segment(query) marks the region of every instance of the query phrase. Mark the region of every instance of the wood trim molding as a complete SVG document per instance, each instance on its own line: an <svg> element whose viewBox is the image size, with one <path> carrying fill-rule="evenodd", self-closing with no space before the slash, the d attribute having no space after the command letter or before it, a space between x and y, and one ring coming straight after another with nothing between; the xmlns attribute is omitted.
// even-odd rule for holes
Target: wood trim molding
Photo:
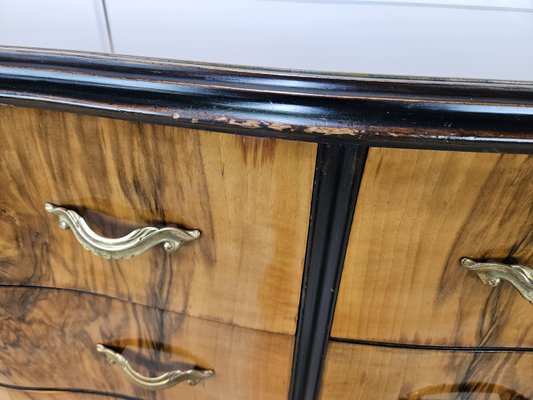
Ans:
<svg viewBox="0 0 533 400"><path fill-rule="evenodd" d="M275 70L266 70L86 53L0 47L0 103L76 112L116 118L258 136L268 136L305 141L336 142L340 141L363 145L422 148L436 148L509 152L533 152L533 83L455 80L322 74Z"/></svg>
<svg viewBox="0 0 533 400"><path fill-rule="evenodd" d="M366 158L367 148L356 146L321 145L318 149L308 242L301 296L292 371L292 380L289 398L295 400L316 398L329 338L340 279L358 192Z"/></svg>

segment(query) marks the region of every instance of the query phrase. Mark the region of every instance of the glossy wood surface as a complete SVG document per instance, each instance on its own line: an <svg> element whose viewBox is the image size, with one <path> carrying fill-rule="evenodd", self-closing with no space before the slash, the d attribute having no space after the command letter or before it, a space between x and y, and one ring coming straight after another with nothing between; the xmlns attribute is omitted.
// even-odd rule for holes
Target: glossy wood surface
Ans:
<svg viewBox="0 0 533 400"><path fill-rule="evenodd" d="M62 287L98 293L235 325L291 334L295 331L309 218L316 146L312 144L253 138L139 124L68 114L7 107L0 107L0 226L0 284ZM160 246L132 259L117 261L106 260L84 250L71 232L59 229L57 219L44 211L44 202L67 206L79 211L93 229L107 237L118 237L145 225L175 225L202 230L202 237L169 256Z"/></svg>
<svg viewBox="0 0 533 400"><path fill-rule="evenodd" d="M421 350L363 346L340 343L331 343L328 351L320 399L325 400L356 400L360 399L407 400L448 400L457 399L480 400L526 400L533 397L533 389L531 383L533 376L533 353L507 352L482 353L473 352Z"/></svg>
<svg viewBox="0 0 533 400"><path fill-rule="evenodd" d="M316 399L321 375L324 355L328 344L331 325L334 313L336 294L339 285L349 233L355 205L355 200L362 175L367 152L367 148L320 145L318 149L316 175L313 193L313 211L309 231L308 251L306 257L296 340L294 352L292 382L289 400Z"/></svg>
<svg viewBox="0 0 533 400"><path fill-rule="evenodd" d="M7 47L0 46L0 104L68 111L155 124L264 137L273 137L333 144L348 143L357 145L448 149L453 150L463 149L490 152L533 153L533 83L499 82L323 74L223 66L134 57Z"/></svg>
<svg viewBox="0 0 533 400"><path fill-rule="evenodd" d="M521 297L515 288L506 282L495 288L485 286L474 273L465 270L459 263L460 258L466 256L476 259L497 259L514 258L523 265L533 268L533 157L525 155L512 155L385 149L371 149L366 164L354 218L340 287L332 333L334 337L387 342L458 346L502 346L533 347L533 306Z"/></svg>
<svg viewBox="0 0 533 400"><path fill-rule="evenodd" d="M12 288L0 289L0 381L7 384L23 386L88 389L106 393L117 393L144 399L249 399L253 398L278 400L287 397L290 378L293 339L290 335L268 333L185 316L102 296L56 289ZM104 356L94 349L97 342L123 349L122 353L136 370L145 375L153 376L175 369L206 368L215 369L215 375L193 387L184 383L160 392L152 392L134 387L125 377L118 366L109 364Z"/></svg>

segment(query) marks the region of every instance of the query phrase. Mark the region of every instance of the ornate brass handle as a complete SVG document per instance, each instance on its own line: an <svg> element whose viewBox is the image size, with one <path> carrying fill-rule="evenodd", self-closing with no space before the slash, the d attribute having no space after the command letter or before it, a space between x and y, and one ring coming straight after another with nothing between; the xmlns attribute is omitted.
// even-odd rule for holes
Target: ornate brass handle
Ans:
<svg viewBox="0 0 533 400"><path fill-rule="evenodd" d="M149 227L140 228L133 231L127 235L120 238L108 238L100 236L92 230L81 216L74 211L46 203L45 208L46 211L58 217L59 221L59 225L61 229L71 229L78 240L84 248L94 253L107 259L122 259L129 258L142 253L152 247L160 243L164 243L164 249L168 252L174 252L185 243L200 238L200 231L196 230L183 230L178 228L170 227L161 228Z"/></svg>
<svg viewBox="0 0 533 400"><path fill-rule="evenodd" d="M150 390L162 390L173 386L183 381L187 381L188 384L192 386L198 384L200 380L208 378L214 375L214 370L190 370L184 371L178 370L167 372L157 377L147 377L142 375L134 370L126 359L122 355L115 352L109 348L101 344L96 344L97 351L104 354L110 364L117 364L122 370L130 381L142 388Z"/></svg>
<svg viewBox="0 0 533 400"><path fill-rule="evenodd" d="M514 286L526 300L533 304L533 270L524 266L491 262L478 262L466 257L461 259L461 265L469 270L475 272L484 284L494 287L500 284L502 280L506 280Z"/></svg>

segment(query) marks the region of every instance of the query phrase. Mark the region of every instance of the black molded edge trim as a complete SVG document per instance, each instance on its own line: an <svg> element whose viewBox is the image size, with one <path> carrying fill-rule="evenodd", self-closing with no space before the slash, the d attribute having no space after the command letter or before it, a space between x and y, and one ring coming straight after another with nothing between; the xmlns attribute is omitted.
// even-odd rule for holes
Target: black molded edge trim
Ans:
<svg viewBox="0 0 533 400"><path fill-rule="evenodd" d="M533 352L533 348L527 347L486 347L464 346L427 345L411 344L405 343L383 342L364 340L350 339L334 337L330 337L330 341L333 342L358 345L404 349L432 350L437 351L449 351L472 352L480 353L491 352Z"/></svg>
<svg viewBox="0 0 533 400"><path fill-rule="evenodd" d="M65 52L56 52L0 47L0 103L86 113L130 120L259 136L269 136L300 140L331 142L340 141L369 146L418 147L492 151L533 152L533 84L392 78L364 76L326 75L266 70L259 70L114 56Z"/></svg>
<svg viewBox="0 0 533 400"><path fill-rule="evenodd" d="M310 222L298 320L292 370L292 378L289 398L293 400L305 400L317 398L322 368L330 333L337 293L358 191L367 152L367 147L351 146L342 146L323 144L318 147Z"/></svg>
<svg viewBox="0 0 533 400"><path fill-rule="evenodd" d="M116 398L126 400L142 400L141 398L124 395L108 392L98 391L89 389L75 388L70 388L42 387L35 387L23 386L0 383L0 387L3 387L11 390L15 390L35 392L35 391L42 392L57 392L70 393L85 394L97 396L115 397Z"/></svg>
<svg viewBox="0 0 533 400"><path fill-rule="evenodd" d="M193 67L224 76L233 73L240 75L246 74L252 76L264 76L273 75L292 78L296 77L305 78L323 79L327 81L338 80L356 80L374 82L408 82L424 85L436 83L445 84L449 86L476 87L527 89L533 89L533 81L503 80L421 76L345 73L333 72L247 66L243 65L204 62L153 57L147 56L96 52L47 48L0 45L0 54L16 54L18 58L31 61L40 61L45 57L54 57L61 56L64 61L63 65L70 65L74 64L85 65L90 62L96 66L103 66L107 68L111 65L118 67L128 65L145 67L151 70L158 69L166 69L174 70L178 67L187 68Z"/></svg>

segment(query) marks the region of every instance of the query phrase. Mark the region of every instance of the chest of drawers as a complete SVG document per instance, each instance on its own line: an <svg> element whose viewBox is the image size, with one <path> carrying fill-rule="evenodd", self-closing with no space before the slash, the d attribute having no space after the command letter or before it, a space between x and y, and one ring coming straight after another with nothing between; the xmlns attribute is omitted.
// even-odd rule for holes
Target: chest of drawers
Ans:
<svg viewBox="0 0 533 400"><path fill-rule="evenodd" d="M487 400L533 398L533 155L533 84L482 79L407 78L301 72L162 60L143 53L138 57L0 46L0 398L13 400L86 399L310 400L317 399Z"/></svg>

